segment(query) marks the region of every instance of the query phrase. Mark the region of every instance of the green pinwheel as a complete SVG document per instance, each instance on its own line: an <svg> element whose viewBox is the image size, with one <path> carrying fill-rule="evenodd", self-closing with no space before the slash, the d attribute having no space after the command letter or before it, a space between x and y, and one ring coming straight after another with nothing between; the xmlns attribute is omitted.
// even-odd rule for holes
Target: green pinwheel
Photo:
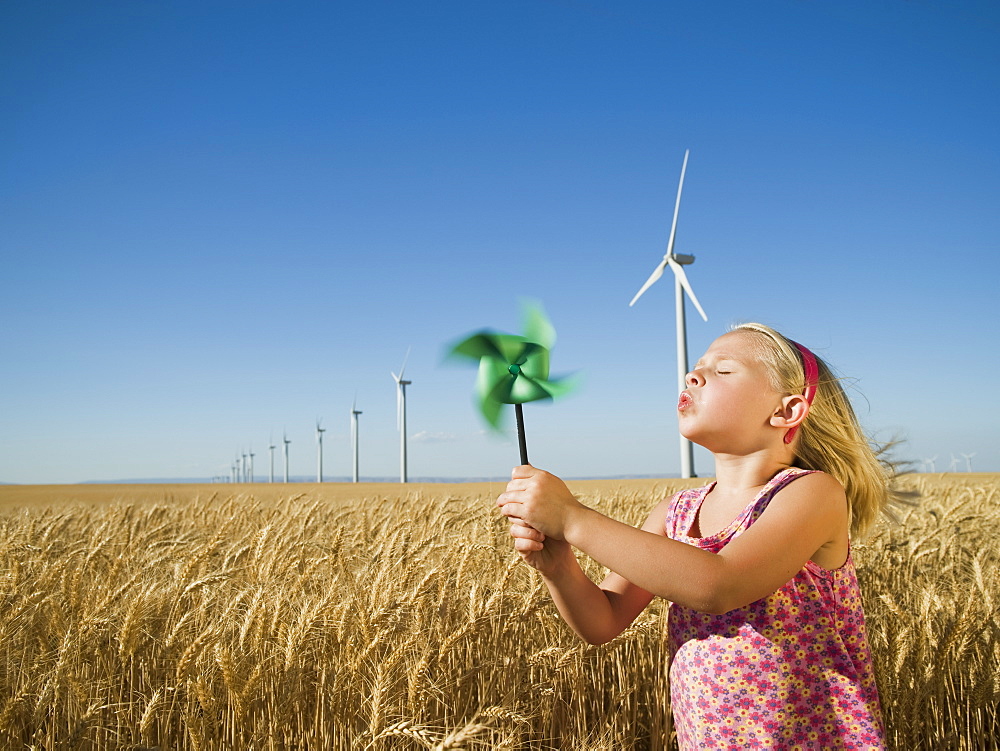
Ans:
<svg viewBox="0 0 1000 751"><path fill-rule="evenodd" d="M555 342L555 331L540 306L526 303L523 307L524 335L520 336L485 330L471 335L453 346L450 355L478 360L479 367L476 387L480 409L487 422L495 429L499 429L503 405L514 404L521 460L524 465L528 463L523 419L522 404L543 399L553 399L567 394L575 386L570 378L549 378L550 352Z"/></svg>

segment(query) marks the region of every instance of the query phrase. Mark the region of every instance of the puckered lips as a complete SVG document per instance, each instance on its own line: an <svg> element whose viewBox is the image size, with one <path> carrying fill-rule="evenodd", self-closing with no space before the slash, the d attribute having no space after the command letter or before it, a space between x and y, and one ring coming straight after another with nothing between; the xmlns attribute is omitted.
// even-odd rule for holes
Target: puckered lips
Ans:
<svg viewBox="0 0 1000 751"><path fill-rule="evenodd" d="M678 412L682 412L693 404L693 397L686 391L682 391L679 396L677 407Z"/></svg>

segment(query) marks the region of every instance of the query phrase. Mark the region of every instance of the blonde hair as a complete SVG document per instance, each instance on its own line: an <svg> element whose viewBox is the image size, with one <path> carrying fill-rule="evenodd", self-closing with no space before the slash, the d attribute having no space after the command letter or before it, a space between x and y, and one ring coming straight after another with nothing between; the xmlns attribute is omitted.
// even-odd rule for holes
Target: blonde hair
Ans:
<svg viewBox="0 0 1000 751"><path fill-rule="evenodd" d="M816 357L819 373L815 397L807 416L799 427L793 466L824 471L837 479L844 487L849 504L851 533L855 536L865 535L882 513L892 517L890 503L902 500L904 494L897 492L892 486L899 465L888 460L886 453L893 443L879 445L871 442L862 429L839 379L821 358ZM750 322L736 325L731 331L751 333L761 345L760 355L771 375L773 388L784 394L802 394L806 385L801 355L793 342L775 330L763 324Z"/></svg>

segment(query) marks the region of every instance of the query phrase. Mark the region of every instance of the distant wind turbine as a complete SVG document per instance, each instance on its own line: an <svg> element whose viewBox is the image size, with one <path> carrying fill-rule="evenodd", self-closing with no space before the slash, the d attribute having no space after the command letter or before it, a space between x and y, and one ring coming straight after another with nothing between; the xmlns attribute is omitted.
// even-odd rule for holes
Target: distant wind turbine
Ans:
<svg viewBox="0 0 1000 751"><path fill-rule="evenodd" d="M685 308L684 296L685 292L703 319L707 323L707 316L696 297L682 266L692 264L695 260L694 256L674 253L674 248L682 190L690 150L686 150L682 166L671 229L666 252L662 260L628 305L633 306L649 287L653 285L663 274L665 269L669 266L675 277L676 338L678 385L678 393L686 387L686 376L688 371ZM693 447L690 441L681 436L680 441L681 465L681 477L687 478L694 477Z"/></svg>
<svg viewBox="0 0 1000 751"><path fill-rule="evenodd" d="M936 473L936 466L935 462L938 457L936 454L934 457L924 459L923 461L925 465L930 473Z"/></svg>
<svg viewBox="0 0 1000 751"><path fill-rule="evenodd" d="M248 472L247 454L243 453L241 456L241 472L242 482L247 482Z"/></svg>
<svg viewBox="0 0 1000 751"><path fill-rule="evenodd" d="M956 471L958 465L958 461L957 457L953 454L951 454L951 459L948 470L950 472Z"/></svg>
<svg viewBox="0 0 1000 751"><path fill-rule="evenodd" d="M287 437L287 433L283 433L283 456L284 460L283 469L283 479L286 484L289 482L289 455L288 445L292 442Z"/></svg>
<svg viewBox="0 0 1000 751"><path fill-rule="evenodd" d="M407 448L406 425L406 386L413 382L403 379L406 364L410 351L409 347L398 376L393 371L392 376L397 385L397 426L401 436L400 453L400 483L407 483Z"/></svg>
<svg viewBox="0 0 1000 751"><path fill-rule="evenodd" d="M964 459L965 459L966 463L966 471L970 473L972 472L972 464L971 460L976 454L975 452L968 454L961 454Z"/></svg>
<svg viewBox="0 0 1000 751"><path fill-rule="evenodd" d="M273 437L269 437L269 483L274 483L274 451L276 447L273 443Z"/></svg>
<svg viewBox="0 0 1000 751"><path fill-rule="evenodd" d="M254 482L254 471L253 460L255 455L251 449L248 455L249 457L248 474L249 472L249 482L252 483Z"/></svg>
<svg viewBox="0 0 1000 751"><path fill-rule="evenodd" d="M317 461L317 483L323 483L323 434L326 430L321 427L321 420L317 418L316 431L318 448Z"/></svg>
<svg viewBox="0 0 1000 751"><path fill-rule="evenodd" d="M353 451L353 483L359 482L359 440L358 417L363 412L356 410L356 396L352 405L351 414L351 435Z"/></svg>

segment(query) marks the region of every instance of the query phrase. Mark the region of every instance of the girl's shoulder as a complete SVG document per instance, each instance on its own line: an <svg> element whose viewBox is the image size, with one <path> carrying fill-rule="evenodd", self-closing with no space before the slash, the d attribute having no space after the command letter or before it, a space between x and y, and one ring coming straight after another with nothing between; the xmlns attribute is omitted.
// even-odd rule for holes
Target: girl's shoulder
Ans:
<svg viewBox="0 0 1000 751"><path fill-rule="evenodd" d="M792 467L787 467L776 474L765 486L761 495L772 495L780 490L787 488L794 482L795 489L799 491L816 492L838 492L843 493L843 485L831 475L821 470Z"/></svg>
<svg viewBox="0 0 1000 751"><path fill-rule="evenodd" d="M768 508L776 505L790 511L794 508L798 514L811 508L827 510L841 508L847 513L847 501L844 487L835 477L822 471L790 467L778 473L765 487L758 496L752 515L754 521Z"/></svg>

